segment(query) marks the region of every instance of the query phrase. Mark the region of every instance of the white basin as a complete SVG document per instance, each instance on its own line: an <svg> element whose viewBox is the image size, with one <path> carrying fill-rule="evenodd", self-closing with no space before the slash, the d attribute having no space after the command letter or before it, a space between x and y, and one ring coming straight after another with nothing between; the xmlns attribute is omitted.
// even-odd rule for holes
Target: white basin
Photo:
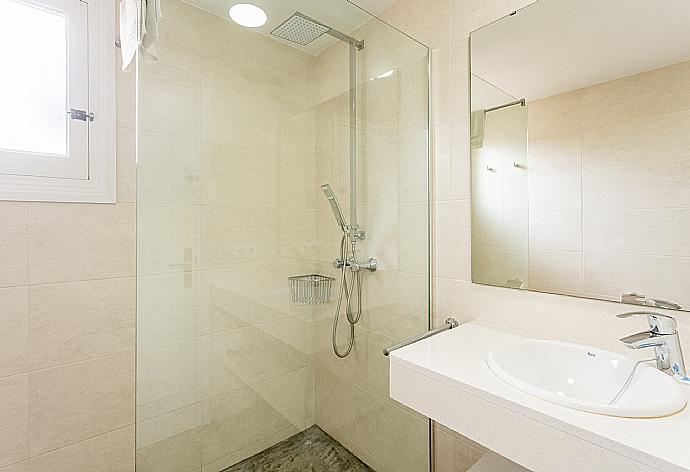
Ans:
<svg viewBox="0 0 690 472"><path fill-rule="evenodd" d="M554 341L524 339L505 342L494 346L487 354L487 365L498 377L518 389L547 401L575 409L598 414L623 417L648 418L672 415L682 410L687 405L682 387L676 380L647 363L639 364L628 386L624 388L636 366L636 361L614 353L581 345Z"/></svg>

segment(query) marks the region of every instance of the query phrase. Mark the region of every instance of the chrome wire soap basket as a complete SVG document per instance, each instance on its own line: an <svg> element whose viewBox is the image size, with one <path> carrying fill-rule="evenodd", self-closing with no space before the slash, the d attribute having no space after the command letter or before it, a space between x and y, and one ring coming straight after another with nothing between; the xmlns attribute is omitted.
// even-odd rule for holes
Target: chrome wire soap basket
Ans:
<svg viewBox="0 0 690 472"><path fill-rule="evenodd" d="M335 279L333 278L317 274L309 274L289 277L290 298L292 302L303 304L321 304L330 302L330 295L332 284Z"/></svg>

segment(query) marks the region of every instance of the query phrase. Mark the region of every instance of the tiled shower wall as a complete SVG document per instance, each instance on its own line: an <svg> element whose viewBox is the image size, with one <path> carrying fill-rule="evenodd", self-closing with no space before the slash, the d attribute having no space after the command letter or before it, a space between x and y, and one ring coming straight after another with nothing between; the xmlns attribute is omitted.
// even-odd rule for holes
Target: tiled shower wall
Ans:
<svg viewBox="0 0 690 472"><path fill-rule="evenodd" d="M135 249L135 74L117 72L117 205L28 202L0 202L0 367L0 470L5 472L106 470L116 472L131 472L134 466Z"/></svg>
<svg viewBox="0 0 690 472"><path fill-rule="evenodd" d="M362 274L364 311L355 331L356 342L352 352L346 359L336 358L331 345L331 332L335 303L316 308L314 365L316 384L316 423L377 471L420 471L428 468L428 422L424 417L389 399L388 359L382 355L383 348L426 330L428 321L428 263L427 130L428 57L426 48L375 18L352 33L357 39L365 41L365 49L357 53L358 106L357 193L359 224L367 233L366 240L359 244L359 258L376 257L380 265L378 272ZM314 108L317 124L317 184L332 183L349 221L349 121L348 46L338 43L317 56L316 72L319 105ZM318 236L320 271L338 278L330 263L339 253L340 233L325 199L319 193ZM350 327L342 314L338 341L341 351L347 347Z"/></svg>

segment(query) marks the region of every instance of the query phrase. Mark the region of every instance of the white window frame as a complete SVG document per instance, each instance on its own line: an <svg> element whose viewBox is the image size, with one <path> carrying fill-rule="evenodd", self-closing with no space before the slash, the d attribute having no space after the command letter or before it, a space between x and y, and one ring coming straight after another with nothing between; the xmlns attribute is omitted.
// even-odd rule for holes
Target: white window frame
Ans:
<svg viewBox="0 0 690 472"><path fill-rule="evenodd" d="M115 9L113 3L106 0L80 0L88 8L88 45L83 46L88 49L88 112L94 114L95 120L88 123L88 179L37 176L33 175L17 175L5 172L0 161L0 200L69 202L116 203L116 110Z"/></svg>

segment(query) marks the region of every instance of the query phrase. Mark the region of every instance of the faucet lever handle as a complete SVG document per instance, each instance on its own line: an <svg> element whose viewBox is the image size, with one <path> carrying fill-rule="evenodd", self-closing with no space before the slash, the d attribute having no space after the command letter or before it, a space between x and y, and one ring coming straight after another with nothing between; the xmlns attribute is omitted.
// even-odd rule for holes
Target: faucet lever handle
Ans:
<svg viewBox="0 0 690 472"><path fill-rule="evenodd" d="M646 316L650 327L650 332L662 335L677 334L677 324L675 318L658 312L646 311L633 311L620 314L616 317L622 319L634 316Z"/></svg>

